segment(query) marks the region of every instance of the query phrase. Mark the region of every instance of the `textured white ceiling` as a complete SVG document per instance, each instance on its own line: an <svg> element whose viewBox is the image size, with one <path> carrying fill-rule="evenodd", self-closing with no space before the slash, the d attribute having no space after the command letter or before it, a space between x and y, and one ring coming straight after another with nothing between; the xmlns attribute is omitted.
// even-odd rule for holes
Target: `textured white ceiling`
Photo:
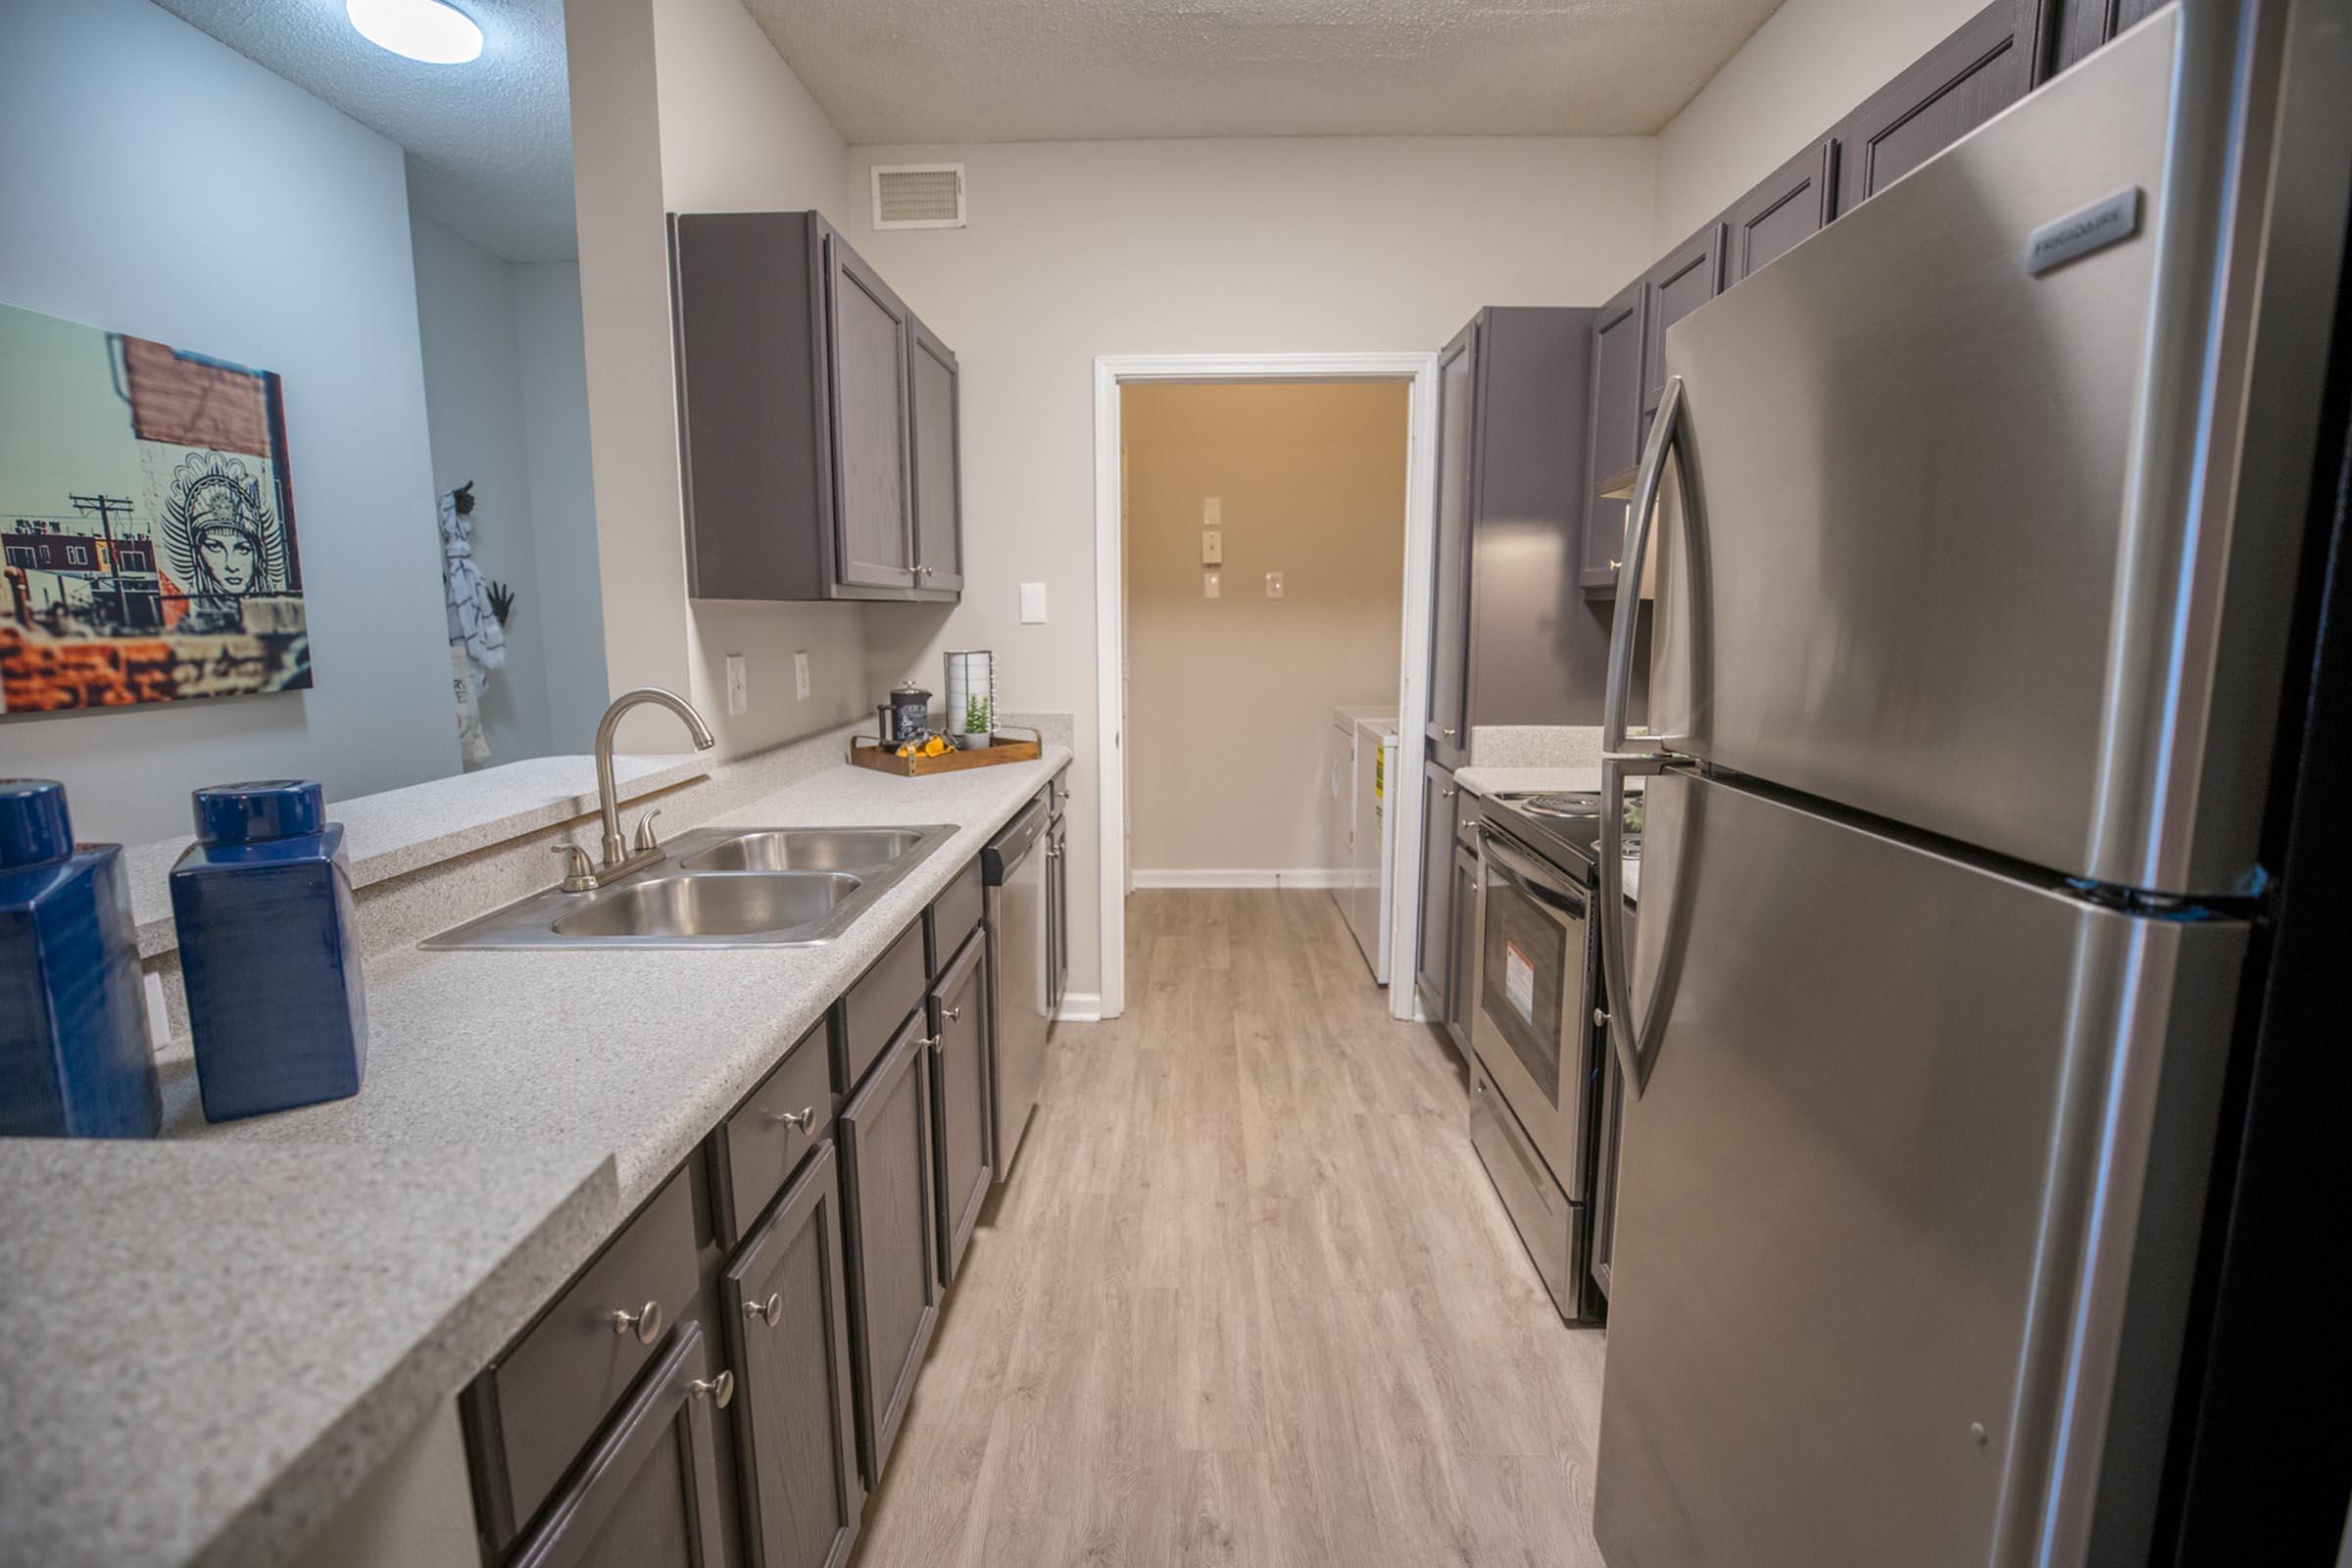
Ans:
<svg viewBox="0 0 2352 1568"><path fill-rule="evenodd" d="M577 256L563 0L464 0L463 7L486 34L483 54L463 66L430 66L407 60L369 43L352 28L341 0L156 0L164 8L405 148L416 209L513 261L549 261Z"/></svg>
<svg viewBox="0 0 2352 1568"><path fill-rule="evenodd" d="M851 143L891 143L1259 135L1654 134L1781 4L1781 0L744 0L745 5Z"/></svg>

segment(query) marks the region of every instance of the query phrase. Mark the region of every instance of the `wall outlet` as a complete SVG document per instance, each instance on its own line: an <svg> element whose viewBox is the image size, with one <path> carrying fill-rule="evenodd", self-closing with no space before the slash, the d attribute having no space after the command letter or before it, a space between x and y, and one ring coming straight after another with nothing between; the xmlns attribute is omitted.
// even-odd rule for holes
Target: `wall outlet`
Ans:
<svg viewBox="0 0 2352 1568"><path fill-rule="evenodd" d="M1222 564L1222 529L1210 528L1203 530L1201 538L1201 564L1208 565L1218 565Z"/></svg>
<svg viewBox="0 0 2352 1568"><path fill-rule="evenodd" d="M1202 575L1203 594L1205 599L1214 600L1220 598L1221 588L1221 573L1216 570L1207 570Z"/></svg>
<svg viewBox="0 0 2352 1568"><path fill-rule="evenodd" d="M1208 497L1203 500L1202 518L1204 527L1218 527L1221 523L1221 497Z"/></svg>
<svg viewBox="0 0 2352 1568"><path fill-rule="evenodd" d="M1047 601L1046 584L1042 582L1024 582L1019 585L1019 620L1023 624L1044 623L1047 619Z"/></svg>
<svg viewBox="0 0 2352 1568"><path fill-rule="evenodd" d="M1285 597L1284 574L1280 571L1265 573L1265 596L1270 599L1281 599Z"/></svg>
<svg viewBox="0 0 2352 1568"><path fill-rule="evenodd" d="M748 711L748 677L746 657L739 654L729 654L725 661L726 711L732 715L740 715Z"/></svg>
<svg viewBox="0 0 2352 1568"><path fill-rule="evenodd" d="M798 700L806 701L809 698L811 689L808 656L806 651L796 651L794 658L796 696Z"/></svg>

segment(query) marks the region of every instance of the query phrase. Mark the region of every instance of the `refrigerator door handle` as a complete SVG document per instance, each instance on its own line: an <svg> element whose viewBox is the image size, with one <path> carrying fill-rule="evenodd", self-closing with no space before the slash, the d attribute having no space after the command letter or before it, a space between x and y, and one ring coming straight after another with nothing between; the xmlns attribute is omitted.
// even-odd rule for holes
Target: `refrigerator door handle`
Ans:
<svg viewBox="0 0 2352 1568"><path fill-rule="evenodd" d="M1680 439L1684 416L1684 383L1680 375L1669 378L1639 469L1628 520L1625 550L1619 568L1616 603L1624 612L1613 614L1602 718L1601 750L1618 754L1627 750L1627 714L1641 586L1667 455L1672 450L1684 482L1686 529L1690 528L1693 495L1688 464ZM1646 754L1663 750L1657 737L1637 739L1638 750Z"/></svg>
<svg viewBox="0 0 2352 1568"><path fill-rule="evenodd" d="M1640 1099L1655 1054L1655 1042L1644 1038L1647 1022L1655 1017L1656 995L1636 1012L1631 986L1632 957L1627 937L1623 875L1625 780L1629 775L1653 776L1663 772L1670 760L1660 757L1604 757L1601 763L1600 830L1597 907L1594 913L1601 953L1607 1028L1622 1073L1627 1094Z"/></svg>

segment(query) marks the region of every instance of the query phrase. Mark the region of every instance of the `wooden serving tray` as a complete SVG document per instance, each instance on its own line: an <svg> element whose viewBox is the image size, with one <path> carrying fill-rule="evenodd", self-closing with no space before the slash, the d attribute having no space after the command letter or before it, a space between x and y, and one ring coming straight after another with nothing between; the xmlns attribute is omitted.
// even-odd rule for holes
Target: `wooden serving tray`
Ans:
<svg viewBox="0 0 2352 1568"><path fill-rule="evenodd" d="M1033 731L1027 738L998 732L992 735L992 746L976 750L953 749L937 757L914 756L902 759L896 755L896 748L884 745L877 738L858 737L853 740L850 760L854 764L902 777L919 777L998 764L1039 760L1042 755L1042 737Z"/></svg>

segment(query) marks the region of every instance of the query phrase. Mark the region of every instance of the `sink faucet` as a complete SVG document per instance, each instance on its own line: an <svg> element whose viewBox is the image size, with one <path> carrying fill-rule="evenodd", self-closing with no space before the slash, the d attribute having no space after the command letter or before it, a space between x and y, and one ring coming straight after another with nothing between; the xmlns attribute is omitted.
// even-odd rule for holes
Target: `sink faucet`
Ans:
<svg viewBox="0 0 2352 1568"><path fill-rule="evenodd" d="M661 859L663 854L651 823L658 811L650 811L640 820L633 854L622 837L612 756L617 724L629 710L648 702L667 708L686 723L698 751L710 750L716 742L703 718L688 702L666 689L647 687L628 691L613 700L601 718L595 738L594 751L603 833L603 864L591 867L585 852L571 846L556 846L556 852L570 857L563 887L565 892L587 892Z"/></svg>

